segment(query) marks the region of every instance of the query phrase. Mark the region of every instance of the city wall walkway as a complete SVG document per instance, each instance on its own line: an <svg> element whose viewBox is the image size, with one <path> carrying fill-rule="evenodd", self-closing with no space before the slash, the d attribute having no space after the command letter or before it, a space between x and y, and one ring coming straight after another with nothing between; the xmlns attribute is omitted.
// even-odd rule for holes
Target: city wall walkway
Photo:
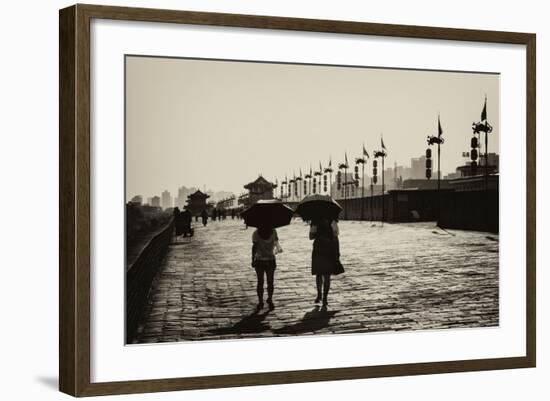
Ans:
<svg viewBox="0 0 550 401"><path fill-rule="evenodd" d="M313 302L316 296L315 280L310 271L310 263L312 243L308 238L309 227L296 218L291 225L277 230L284 252L278 256L275 277L275 310L254 312L257 301L255 288L256 276L250 265L251 239L254 228L245 229L242 221L229 219L222 221L209 221L206 227L195 224L195 237L181 239L171 245L152 287L150 299L133 343L148 343L190 340L364 332L497 326L498 322L498 236L481 232L440 230L432 223L386 224L352 221L340 221L341 260L347 272L333 278L327 311L321 311Z"/></svg>

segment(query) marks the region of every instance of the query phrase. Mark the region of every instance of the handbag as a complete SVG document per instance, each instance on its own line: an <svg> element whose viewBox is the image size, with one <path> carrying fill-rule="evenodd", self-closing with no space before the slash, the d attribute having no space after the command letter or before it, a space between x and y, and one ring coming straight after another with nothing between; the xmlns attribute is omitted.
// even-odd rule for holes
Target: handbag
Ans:
<svg viewBox="0 0 550 401"><path fill-rule="evenodd" d="M345 272L345 270L342 264L339 259L337 259L335 265L334 275L338 275Z"/></svg>

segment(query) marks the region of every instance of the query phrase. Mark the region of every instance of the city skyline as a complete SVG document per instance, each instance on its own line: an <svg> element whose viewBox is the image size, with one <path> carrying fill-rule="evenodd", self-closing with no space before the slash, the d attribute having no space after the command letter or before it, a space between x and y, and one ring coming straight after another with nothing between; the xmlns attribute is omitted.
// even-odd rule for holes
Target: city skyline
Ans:
<svg viewBox="0 0 550 401"><path fill-rule="evenodd" d="M485 94L488 98L487 110L494 132L490 135L489 152L499 152L499 76L494 74L484 74L260 63L127 57L127 200L138 194L146 198L167 189L173 195L182 183L202 189L206 187L241 194L244 184L261 174L273 181L308 171L310 163L315 168L320 161L325 168L330 156L334 167L345 158L346 151L350 162L360 155L364 143L369 153L380 148L381 132L388 151L386 167L407 166L411 159L421 157L427 148L426 137L437 133L437 117L439 112L446 142L442 147L442 177L453 172L463 161L462 152L469 150L472 122L479 120ZM371 173L371 159L365 170L366 175Z"/></svg>
<svg viewBox="0 0 550 401"><path fill-rule="evenodd" d="M385 184L386 190L394 189L394 179L400 179L404 180L411 179L425 179L425 154L412 159L410 165L401 165L395 164L385 167L386 180ZM167 192L171 200L171 206L185 207L188 195L197 190L207 193L211 196L212 201L226 200L231 196L239 197L238 196L247 192L244 188L238 192L232 192L221 189L201 188L190 186L181 185L173 192L167 189L159 192L160 196L156 195L160 200L163 193ZM372 164L370 169L365 169L365 196L370 196L370 179L372 176ZM136 202L136 198L140 198L143 204L151 204L151 198L154 196L149 196L142 194L135 194L130 197L130 202ZM445 174L442 172L441 179L450 179L459 177L460 174L456 169ZM274 193L274 197L280 197L280 191L281 179L278 177L271 179L271 177L264 177L268 180L274 182L278 181L278 186ZM495 160L498 168L498 160L499 154L494 152L489 152L489 163ZM359 184L355 189L356 193L355 197L359 196L361 190L362 182L361 173L360 172ZM350 160L350 168L347 173L349 182L353 179L353 164ZM333 191L335 193L337 168L333 173L332 182ZM375 187L378 191L381 186L381 175L379 175L379 180ZM437 171L435 171L431 179L437 182ZM480 166L483 166L483 157L480 157ZM308 172L302 171L302 176L305 177ZM311 185L308 185L308 191L311 191ZM293 177L287 177L289 180ZM334 197L339 198L336 194Z"/></svg>

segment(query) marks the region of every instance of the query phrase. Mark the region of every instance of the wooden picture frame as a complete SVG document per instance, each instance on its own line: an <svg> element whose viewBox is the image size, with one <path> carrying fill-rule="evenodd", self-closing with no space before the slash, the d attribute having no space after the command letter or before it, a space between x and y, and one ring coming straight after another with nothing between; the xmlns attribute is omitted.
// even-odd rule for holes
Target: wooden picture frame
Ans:
<svg viewBox="0 0 550 401"><path fill-rule="evenodd" d="M536 70L536 38L535 34L381 24L245 15L85 5L75 5L61 10L59 17L60 41L60 62L59 79L60 167L59 214L60 218L59 363L59 387L62 392L75 396L86 396L213 388L367 378L534 367L536 360L536 301L535 255L536 247L535 174ZM525 273L526 277L526 356L514 357L390 365L256 373L111 382L92 383L90 379L91 345L90 322L90 107L90 21L95 18L102 19L199 25L367 35L526 45L527 151L527 212Z"/></svg>

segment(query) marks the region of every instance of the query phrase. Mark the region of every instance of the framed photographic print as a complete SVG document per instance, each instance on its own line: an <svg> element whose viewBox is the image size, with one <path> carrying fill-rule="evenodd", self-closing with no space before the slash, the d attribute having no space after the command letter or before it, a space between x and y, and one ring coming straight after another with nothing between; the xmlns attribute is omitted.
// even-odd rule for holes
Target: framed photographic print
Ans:
<svg viewBox="0 0 550 401"><path fill-rule="evenodd" d="M147 392L534 367L536 358L535 273L535 34L258 16L82 5L60 10L60 391L76 396Z"/></svg>

